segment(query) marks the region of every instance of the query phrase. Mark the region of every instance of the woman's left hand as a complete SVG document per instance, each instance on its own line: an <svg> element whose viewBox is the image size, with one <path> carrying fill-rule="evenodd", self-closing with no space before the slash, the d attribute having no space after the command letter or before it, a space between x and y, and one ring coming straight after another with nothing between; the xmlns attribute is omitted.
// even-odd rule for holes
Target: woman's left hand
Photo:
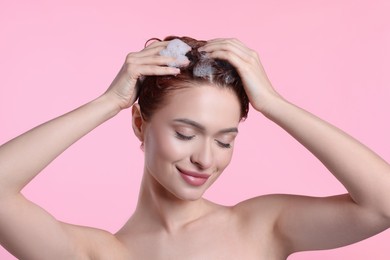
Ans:
<svg viewBox="0 0 390 260"><path fill-rule="evenodd" d="M225 60L235 67L240 76L251 105L257 110L261 112L265 112L268 103L274 98L280 96L274 89L265 72L261 63L258 55L255 51L250 49L237 39L214 39L207 42L207 44L199 49L199 51L204 51L209 54L209 58Z"/></svg>

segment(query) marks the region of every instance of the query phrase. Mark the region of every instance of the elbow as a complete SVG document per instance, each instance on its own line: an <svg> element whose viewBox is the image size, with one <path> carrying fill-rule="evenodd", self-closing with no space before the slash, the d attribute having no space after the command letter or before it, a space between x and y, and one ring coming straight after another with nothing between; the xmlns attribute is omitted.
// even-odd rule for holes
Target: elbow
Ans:
<svg viewBox="0 0 390 260"><path fill-rule="evenodd" d="M387 190L387 192L382 193L381 198L382 198L380 202L377 206L378 210L382 216L387 222L389 227L390 227L390 195Z"/></svg>
<svg viewBox="0 0 390 260"><path fill-rule="evenodd" d="M382 216L390 229L390 204L387 209L388 210L385 210L382 214Z"/></svg>
<svg viewBox="0 0 390 260"><path fill-rule="evenodd" d="M362 202L358 203L355 200L354 202L359 209L360 212L368 222L373 224L375 223L381 227L381 229L385 229L390 228L390 201L389 201L385 199L378 200L378 197L376 200L370 199L372 200L366 200Z"/></svg>
<svg viewBox="0 0 390 260"><path fill-rule="evenodd" d="M390 228L390 204L388 201L387 206L385 203L378 207L377 210L374 211L378 217L377 218L383 224L386 229L389 228Z"/></svg>

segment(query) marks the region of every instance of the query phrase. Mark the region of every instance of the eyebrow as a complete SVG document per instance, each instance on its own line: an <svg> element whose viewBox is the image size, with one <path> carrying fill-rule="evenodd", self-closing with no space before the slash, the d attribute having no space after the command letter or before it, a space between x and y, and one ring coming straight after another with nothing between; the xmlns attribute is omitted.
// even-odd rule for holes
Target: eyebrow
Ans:
<svg viewBox="0 0 390 260"><path fill-rule="evenodd" d="M172 121L183 123L187 125L189 125L201 131L201 132L205 132L206 130L206 128L202 125L192 120L184 118L178 118L180 119L175 119ZM219 131L218 132L219 134L228 133L238 133L238 128L236 127L232 127L230 128L226 128Z"/></svg>

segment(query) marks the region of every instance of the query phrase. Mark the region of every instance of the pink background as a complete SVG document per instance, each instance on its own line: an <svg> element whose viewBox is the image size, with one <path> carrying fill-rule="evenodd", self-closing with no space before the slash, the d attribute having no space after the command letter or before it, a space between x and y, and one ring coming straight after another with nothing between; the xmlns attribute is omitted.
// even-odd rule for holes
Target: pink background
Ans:
<svg viewBox="0 0 390 260"><path fill-rule="evenodd" d="M171 35L186 35L202 39L221 37L237 37L258 52L273 84L287 99L342 128L375 150L386 160L390 161L390 124L389 120L390 76L390 1L354 0L312 1L308 0L284 1L242 0L229 3L221 0L175 1L1 1L0 7L0 144L36 125L68 111L100 95L112 81L128 52L140 50L147 38ZM143 163L143 155L132 132L129 109L103 125L73 146L42 172L24 191L27 196L63 221L102 228L114 232L123 224L135 207ZM207 192L206 197L220 203L230 205L254 196L270 193L289 193L322 196L343 193L344 189L319 162L293 139L262 116L251 111L249 118L241 126L233 161L217 183ZM293 255L288 259L389 259L390 230L373 238L345 248L319 252L306 252ZM4 250L0 247L0 259L15 259Z"/></svg>

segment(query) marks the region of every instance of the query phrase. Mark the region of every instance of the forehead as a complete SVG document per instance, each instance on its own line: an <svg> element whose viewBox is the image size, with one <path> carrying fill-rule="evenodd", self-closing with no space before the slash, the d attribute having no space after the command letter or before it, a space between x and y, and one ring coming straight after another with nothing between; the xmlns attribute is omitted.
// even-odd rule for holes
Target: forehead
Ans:
<svg viewBox="0 0 390 260"><path fill-rule="evenodd" d="M153 118L160 119L173 120L177 118L188 118L206 126L225 127L230 127L237 126L240 120L240 116L241 110L239 101L235 93L228 89L210 85L200 85L174 90L167 98L164 106L163 106L154 114Z"/></svg>

